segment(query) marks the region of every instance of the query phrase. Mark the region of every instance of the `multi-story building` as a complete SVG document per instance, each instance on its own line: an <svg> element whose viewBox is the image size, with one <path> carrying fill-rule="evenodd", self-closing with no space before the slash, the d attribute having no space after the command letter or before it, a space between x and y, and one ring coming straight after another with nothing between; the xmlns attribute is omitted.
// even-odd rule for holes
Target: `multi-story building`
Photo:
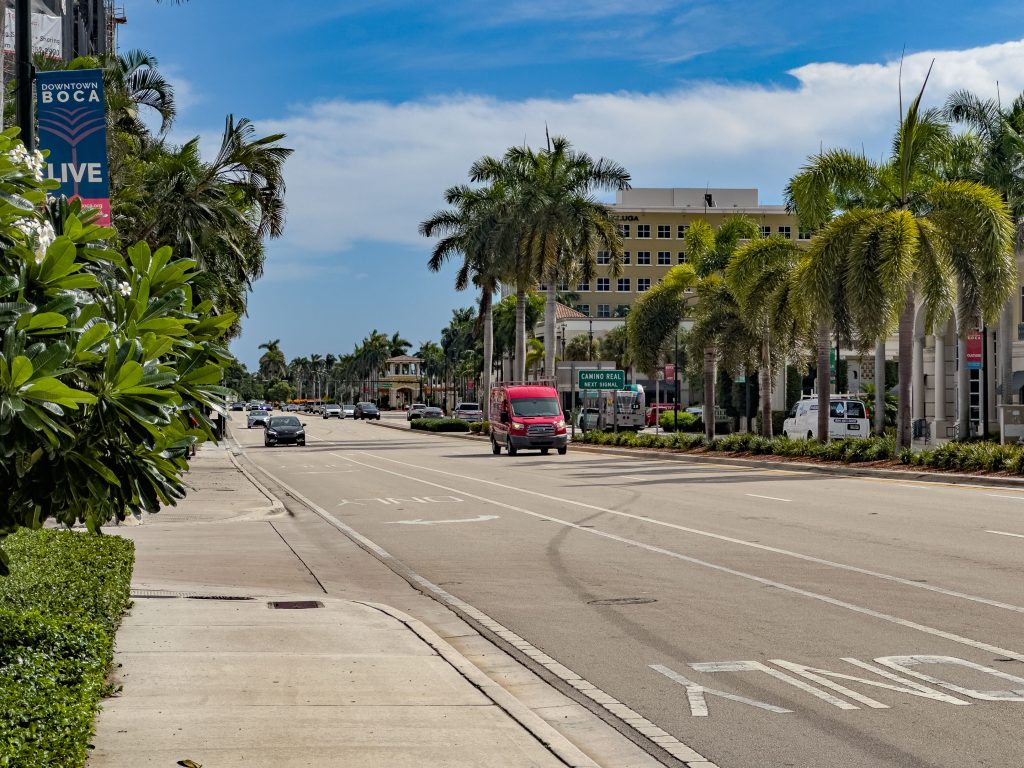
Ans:
<svg viewBox="0 0 1024 768"><path fill-rule="evenodd" d="M589 317L600 318L622 316L638 297L662 281L669 269L686 261L684 237L690 223L701 218L716 229L727 217L741 214L758 221L764 235L781 235L796 240L809 239L810 235L800 231L797 218L780 205L759 205L757 189L657 188L638 188L619 191L611 212L623 238L623 270L621 275L613 276L610 271L608 252L599 251L597 272L592 280L573 285L563 284L558 288L579 295L575 308Z"/></svg>

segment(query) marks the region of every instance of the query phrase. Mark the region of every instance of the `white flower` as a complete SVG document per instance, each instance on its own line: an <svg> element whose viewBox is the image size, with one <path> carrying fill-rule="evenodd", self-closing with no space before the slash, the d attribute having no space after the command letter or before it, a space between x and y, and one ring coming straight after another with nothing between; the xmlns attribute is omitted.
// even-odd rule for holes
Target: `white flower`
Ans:
<svg viewBox="0 0 1024 768"><path fill-rule="evenodd" d="M130 284L126 282L120 282L117 287L122 296L127 297L131 295L132 289Z"/></svg>

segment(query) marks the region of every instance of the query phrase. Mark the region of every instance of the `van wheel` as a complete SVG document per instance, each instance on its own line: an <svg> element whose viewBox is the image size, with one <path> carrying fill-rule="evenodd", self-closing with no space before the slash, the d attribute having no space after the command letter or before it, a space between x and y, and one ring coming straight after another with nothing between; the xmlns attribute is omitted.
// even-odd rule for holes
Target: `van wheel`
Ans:
<svg viewBox="0 0 1024 768"><path fill-rule="evenodd" d="M509 456L513 456L517 455L518 449L510 440L506 445L507 452Z"/></svg>
<svg viewBox="0 0 1024 768"><path fill-rule="evenodd" d="M547 448L542 448L541 450L541 454L546 456L547 455L549 454L549 449Z"/></svg>
<svg viewBox="0 0 1024 768"><path fill-rule="evenodd" d="M567 446L564 446L557 448L558 455L566 455L567 451Z"/></svg>
<svg viewBox="0 0 1024 768"><path fill-rule="evenodd" d="M493 455L500 455L501 451L501 448L492 435L491 440L491 449Z"/></svg>

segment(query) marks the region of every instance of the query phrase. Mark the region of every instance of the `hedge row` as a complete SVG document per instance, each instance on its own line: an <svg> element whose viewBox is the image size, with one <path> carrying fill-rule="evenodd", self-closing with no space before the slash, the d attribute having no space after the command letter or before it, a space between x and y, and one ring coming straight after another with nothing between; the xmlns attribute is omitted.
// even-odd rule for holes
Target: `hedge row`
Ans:
<svg viewBox="0 0 1024 768"><path fill-rule="evenodd" d="M411 428L417 430L421 430L433 432L470 432L470 427L469 423L459 419L449 418L434 419L424 418L418 418L411 421Z"/></svg>
<svg viewBox="0 0 1024 768"><path fill-rule="evenodd" d="M490 434L490 422L486 420L481 422L471 422L469 425L470 432L474 434L481 434L486 436Z"/></svg>
<svg viewBox="0 0 1024 768"><path fill-rule="evenodd" d="M84 766L99 704L108 687L104 677L113 655L113 634L129 604L129 588L134 556L133 543L118 537L102 537L67 531L23 530L5 539L5 549L11 557L11 575L0 578L0 768L40 768L52 766Z"/></svg>
<svg viewBox="0 0 1024 768"><path fill-rule="evenodd" d="M704 451L811 458L846 463L877 461L895 461L905 465L925 467L961 472L1003 472L1024 475L1024 447L986 442L951 442L937 448L916 452L906 449L898 450L893 436L835 440L822 444L815 441L786 438L768 439L751 433L740 433L719 437L709 443L702 435L681 433L662 435L626 432L616 434L593 431L575 438L578 443L687 451Z"/></svg>

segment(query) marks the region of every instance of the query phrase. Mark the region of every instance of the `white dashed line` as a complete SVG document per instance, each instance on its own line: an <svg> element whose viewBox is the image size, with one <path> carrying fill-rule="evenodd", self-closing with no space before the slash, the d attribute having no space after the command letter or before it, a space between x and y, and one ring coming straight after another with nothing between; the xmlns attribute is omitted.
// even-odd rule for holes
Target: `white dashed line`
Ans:
<svg viewBox="0 0 1024 768"><path fill-rule="evenodd" d="M999 498L1010 499L1020 501L1024 501L1024 495L1009 495L995 494L987 493L986 496L994 498Z"/></svg>
<svg viewBox="0 0 1024 768"><path fill-rule="evenodd" d="M1024 538L1024 534L1021 534L1008 532L992 530L987 530L984 532L1000 535L1020 538Z"/></svg>
<svg viewBox="0 0 1024 768"><path fill-rule="evenodd" d="M783 502L791 502L792 500L769 496L749 493L744 494L749 497L778 501Z"/></svg>

